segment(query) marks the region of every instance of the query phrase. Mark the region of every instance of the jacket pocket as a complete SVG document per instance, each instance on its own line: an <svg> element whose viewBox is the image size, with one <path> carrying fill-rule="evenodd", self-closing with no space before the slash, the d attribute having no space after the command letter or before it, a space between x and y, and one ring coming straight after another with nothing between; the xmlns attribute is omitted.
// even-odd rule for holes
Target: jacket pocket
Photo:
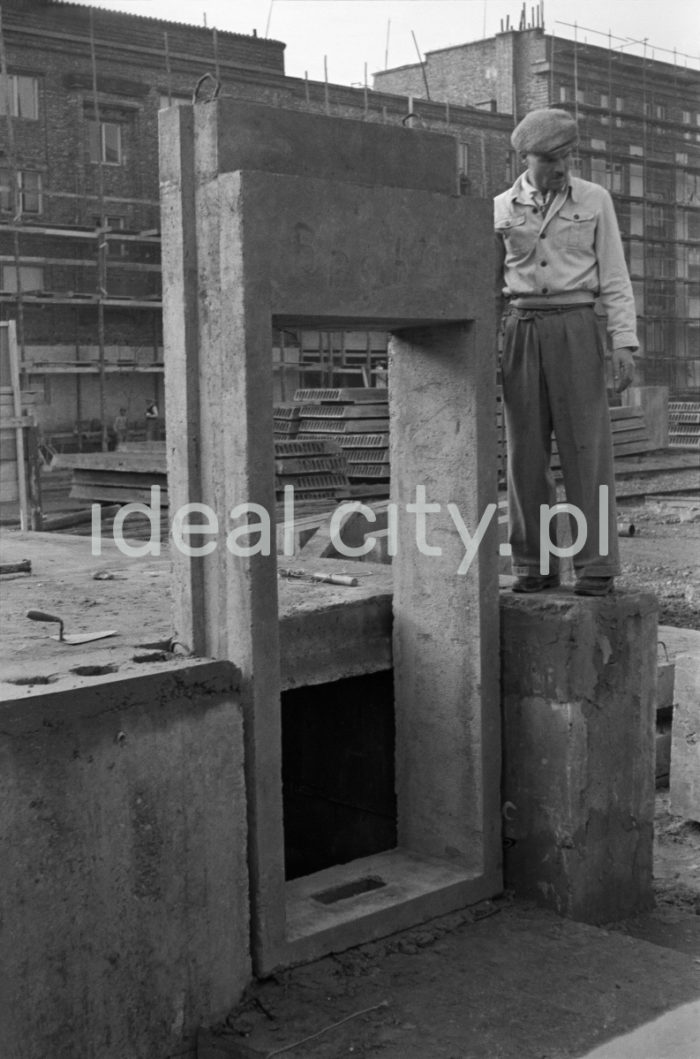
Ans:
<svg viewBox="0 0 700 1059"><path fill-rule="evenodd" d="M518 255L526 252L528 240L527 232L525 226L525 219L523 215L509 214L504 217L499 217L495 223L495 230L497 235L503 238L508 253Z"/></svg>
<svg viewBox="0 0 700 1059"><path fill-rule="evenodd" d="M495 223L495 231L507 237L512 230L516 229L523 225L525 221L525 216L510 214L505 217L499 218Z"/></svg>
<svg viewBox="0 0 700 1059"><path fill-rule="evenodd" d="M591 211L568 205L560 210L557 215L557 223L558 235L563 245L573 249L593 249L595 236L596 215Z"/></svg>

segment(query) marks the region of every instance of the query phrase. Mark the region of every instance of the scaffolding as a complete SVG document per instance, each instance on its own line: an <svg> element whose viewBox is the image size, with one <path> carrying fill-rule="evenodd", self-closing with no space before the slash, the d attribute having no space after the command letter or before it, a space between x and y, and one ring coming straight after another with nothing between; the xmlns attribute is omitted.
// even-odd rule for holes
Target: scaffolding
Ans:
<svg viewBox="0 0 700 1059"><path fill-rule="evenodd" d="M543 96L552 105L572 107L579 120L583 142L579 157L581 175L607 185L615 200L638 302L645 382L667 384L673 393L700 390L699 318L700 314L700 151L697 127L690 129L690 111L700 111L700 102L690 107L687 123L657 116L657 109L693 97L692 72L681 64L690 57L676 51L660 73L651 44L600 34L607 47L590 46L580 35L598 32L575 24L555 23L573 29L573 40L552 33L545 38L549 61L538 76L546 79ZM41 224L23 212L12 139L13 118L6 103L8 191L12 199L12 221L2 226L13 239L12 251L0 260L15 271L14 288L0 294L0 308L11 304L16 316L22 376L68 372L99 375L101 395L115 370L163 372L159 334L160 299L154 289L159 272L159 206L156 200L120 198L105 188L103 163L90 167L94 187L71 190L46 186L41 195L53 206L75 204L74 224ZM359 119L442 129L460 142L462 191L487 198L499 188L503 173L486 141L490 122L499 124L507 140L503 119L448 103L369 91L366 83L359 89L329 86L326 67L323 83L274 75L273 92L266 83L264 99L281 105L283 93L304 109L344 114L353 106ZM372 336L368 355L364 338L323 332L312 349L307 333L275 335L276 376L281 400L300 384L328 384L339 373L347 384L370 382L386 359L386 349ZM38 365L26 356L25 314L32 323L54 306L73 307L76 357L59 365ZM151 352L145 363L139 349L136 365L114 365L109 358L120 309L153 315ZM88 31L84 31L86 108L99 123L104 117L97 65L109 56L107 40L95 40L92 8ZM160 50L166 102L191 99L183 89L185 68L191 84L196 70L163 32ZM208 47L216 74L229 79L237 97L260 101L260 80L245 81L224 54L214 29L195 63L207 65L201 53ZM53 270L52 279L72 269L77 278L26 290L21 273L34 266ZM517 31L533 30L544 37L544 9L538 3L529 22L524 5ZM89 314L98 354L87 362L81 349L81 327ZM110 213L150 213L150 220L121 229L111 222ZM573 74L573 96L568 100L559 96ZM133 280L130 298L119 285L127 275ZM7 93L7 73L3 47L3 91ZM105 408L100 400L100 429L105 430ZM639 155L630 153L635 128ZM627 54L632 45L643 51L641 57ZM637 78L635 92L629 88L630 78Z"/></svg>
<svg viewBox="0 0 700 1059"><path fill-rule="evenodd" d="M573 30L573 38L549 37L548 105L572 108L579 126L580 144L576 161L578 174L606 186L615 201L635 295L642 352L641 369L644 383L667 385L672 395L700 394L700 94L696 72L680 65L678 59L692 57L670 50L674 61L660 66L648 41L616 38L607 32L607 49L581 42L577 23L556 23ZM640 46L642 55L631 55L624 51L631 43Z"/></svg>

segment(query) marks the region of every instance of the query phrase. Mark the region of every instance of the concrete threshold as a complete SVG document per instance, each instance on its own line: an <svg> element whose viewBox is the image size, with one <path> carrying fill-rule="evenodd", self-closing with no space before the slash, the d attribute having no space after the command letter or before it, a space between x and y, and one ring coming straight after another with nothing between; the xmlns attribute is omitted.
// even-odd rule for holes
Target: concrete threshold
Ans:
<svg viewBox="0 0 700 1059"><path fill-rule="evenodd" d="M372 856L361 858L288 882L285 889L287 940L293 947L294 962L305 962L329 951L329 941L342 926L343 949L392 933L489 898L500 889L498 880L484 875L483 866L471 869L448 861L423 856L401 848L396 848Z"/></svg>

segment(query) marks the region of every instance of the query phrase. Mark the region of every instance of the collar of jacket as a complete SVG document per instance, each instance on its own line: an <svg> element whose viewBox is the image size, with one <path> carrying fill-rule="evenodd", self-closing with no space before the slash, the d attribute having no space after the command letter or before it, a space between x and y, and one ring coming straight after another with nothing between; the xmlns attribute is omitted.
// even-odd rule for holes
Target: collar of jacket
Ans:
<svg viewBox="0 0 700 1059"><path fill-rule="evenodd" d="M532 197L532 186L525 180L526 172L519 176L510 190L509 196L512 201L516 201L524 205L531 205L533 200ZM581 182L579 178L570 176L567 188L567 194L575 202L580 200L580 188Z"/></svg>

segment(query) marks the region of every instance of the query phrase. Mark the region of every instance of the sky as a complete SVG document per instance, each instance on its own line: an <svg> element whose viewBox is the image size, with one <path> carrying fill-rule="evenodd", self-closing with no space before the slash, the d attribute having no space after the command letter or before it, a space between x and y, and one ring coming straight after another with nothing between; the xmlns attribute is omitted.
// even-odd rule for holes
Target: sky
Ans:
<svg viewBox="0 0 700 1059"><path fill-rule="evenodd" d="M366 67L370 87L373 73L385 68L414 63L427 52L496 34L507 15L517 27L523 0L91 0L76 0L83 5L128 12L161 19L191 23L234 32L269 37L286 42L285 69L288 75L322 82L326 74L331 84L364 85ZM641 55L643 44L631 42L647 40L647 56L674 62L673 48L677 49L677 63L696 69L700 68L700 4L695 0L544 0L545 31L606 46L611 32L613 46ZM535 0L527 2L528 21Z"/></svg>

